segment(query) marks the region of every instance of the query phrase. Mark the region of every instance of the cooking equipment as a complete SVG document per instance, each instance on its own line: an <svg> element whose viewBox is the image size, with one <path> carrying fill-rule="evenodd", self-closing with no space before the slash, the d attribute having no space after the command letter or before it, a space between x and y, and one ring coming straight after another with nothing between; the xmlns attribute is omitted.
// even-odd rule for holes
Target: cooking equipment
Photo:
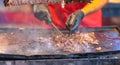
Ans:
<svg viewBox="0 0 120 65"><path fill-rule="evenodd" d="M56 32L57 33L61 35L63 35L63 34L51 21L50 24L52 27Z"/></svg>
<svg viewBox="0 0 120 65"><path fill-rule="evenodd" d="M63 53L65 52L57 54L52 53L46 54L38 54L28 55L30 56L23 54L24 55L20 54L16 54L12 53L13 54L7 53L1 53L0 56L0 65L17 65L21 64L26 65L119 65L120 63L120 50L119 43L115 43L111 46L111 49L109 51L105 50L98 52L96 52L92 51L94 52L74 53ZM35 37L34 36L34 34L32 33L41 34L43 35L39 35L41 36L47 37L47 39L49 35L44 35L49 33L50 34L54 32L51 30L48 31L47 29L38 29L34 28L36 29L28 28L25 29L21 28L23 29L15 28L0 28L0 34L3 33L7 34L9 33L12 35L18 33L24 34L23 35L23 36L27 34L31 35L32 34L33 36L31 37ZM116 27L112 26L114 27L104 27L88 28L84 28L86 29L82 28L79 30L84 31L95 31L99 33L105 32L103 33L111 34L111 37L108 38L115 38L120 36L120 28L115 26ZM63 33L67 33L70 32L63 29L61 29ZM23 41L25 38L24 39L21 35L17 35L21 38L21 36ZM119 41L119 39L114 39L114 41ZM35 45L34 41L33 43L33 47ZM32 51L31 49L32 53L34 53L33 49ZM109 44L105 42L105 44L106 44L110 45ZM36 38L38 35L35 35ZM28 48L30 49L28 46L26 49ZM113 46L115 49L112 48ZM9 32L13 32L11 33ZM20 43L19 41L18 43ZM22 41L21 43L23 43ZM31 31L33 32L30 32ZM26 33L23 33L24 32Z"/></svg>
<svg viewBox="0 0 120 65"><path fill-rule="evenodd" d="M52 30L42 29L27 28L23 29L15 28L0 28L0 33L0 37L2 37L1 35L11 35L11 37L7 39L10 39L8 42L10 42L12 43L10 43L4 48L8 48L6 52L1 53L2 55L0 55L1 58L0 59L5 59L3 58L7 56L9 59L9 56L11 56L10 57L11 59L15 58L16 59L21 59L21 58L22 57L22 59L47 59L48 57L48 59L53 58L51 59L56 58L56 59L63 58L85 58L89 57L89 58L103 56L110 55L110 56L115 54L115 55L120 53L120 39L119 41L120 33L120 28L116 26L113 26L109 27L103 27L87 28L81 28L80 31L93 31L97 34L98 34L100 39L104 40L105 41L101 41L101 44L95 47L102 47L102 50L100 51L93 51L95 50L87 51L82 51L78 53L71 53L62 51L56 48L51 44L49 43L51 42L49 38L53 32ZM38 37L42 37L40 36L47 38L47 41L49 41L44 43L42 42L36 41L37 36ZM64 29L60 29L64 34L69 32ZM108 36L109 34L108 38L107 37L102 37L101 34L103 34L103 36L107 34ZM114 39L110 40L109 37L110 38L117 38L118 36L118 39ZM24 56L20 56L18 55L23 55ZM11 42L11 38L13 41ZM9 55L6 55L3 54L8 54ZM17 55L18 56L15 56L13 55ZM13 56L14 56L15 57L11 58ZM37 44L41 43L40 44L40 45ZM14 37L15 36L17 37ZM30 36L32 37L29 37ZM12 39L13 38L15 39ZM10 55L9 54L12 54Z"/></svg>

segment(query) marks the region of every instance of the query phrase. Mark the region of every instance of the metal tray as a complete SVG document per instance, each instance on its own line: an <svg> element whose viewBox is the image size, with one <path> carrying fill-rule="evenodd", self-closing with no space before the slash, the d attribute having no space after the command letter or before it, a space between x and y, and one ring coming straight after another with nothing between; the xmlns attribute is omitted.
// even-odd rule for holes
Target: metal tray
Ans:
<svg viewBox="0 0 120 65"><path fill-rule="evenodd" d="M29 47L25 47L25 49L22 50L25 50L26 48L30 49L30 50L28 50L32 52L28 53L29 54L30 54L30 55L25 54L25 53L20 54L19 51L11 53L11 51L7 52L1 53L0 58L2 60L34 60L38 59L36 60L41 59L68 59L73 58L71 59L75 58L73 59L79 58L83 59L84 58L102 58L100 57L105 58L115 58L113 59L118 58L116 59L120 58L119 55L120 57L119 53L120 54L120 28L117 26L109 26L104 27L100 27L90 28L92 27L88 28L81 28L80 31L86 30L89 31L94 31L95 33L102 34L102 33L109 34L110 36L110 40L105 42L101 42L101 43L100 47L101 46L104 48L100 51L92 51L88 52L72 53L65 52L59 53L53 53L58 50L54 48L53 48L45 51L45 52L47 51L47 53L40 54L38 53L35 54L35 51L32 51L35 50L36 49L31 50L32 49L28 48L35 45L33 44L32 44L33 42L34 44L34 40L32 43L30 42L29 43L31 43ZM9 34L13 35L14 33L14 35L18 33L20 33L20 35L18 35L18 36L20 40L17 45L22 46L19 44L23 44L21 43L25 41L23 40L30 37L28 36L32 36L30 38L31 41L34 37L40 36L42 36L46 37L50 36L53 31L52 30L38 29L34 29L30 28L26 29L12 28L0 28L0 34L3 33L5 34L3 35ZM11 48L13 48L15 50L17 49L9 46L14 45L14 43L10 43L12 44L8 44L10 45L5 48L9 48L7 50ZM61 31L64 33L67 33L67 31L62 29ZM25 37L21 37L25 35L27 37L23 38ZM18 46L13 46L16 47ZM34 53L32 54L29 53L31 53ZM112 45L111 43L112 41ZM53 47L52 45L51 47ZM100 39L100 36L99 37Z"/></svg>

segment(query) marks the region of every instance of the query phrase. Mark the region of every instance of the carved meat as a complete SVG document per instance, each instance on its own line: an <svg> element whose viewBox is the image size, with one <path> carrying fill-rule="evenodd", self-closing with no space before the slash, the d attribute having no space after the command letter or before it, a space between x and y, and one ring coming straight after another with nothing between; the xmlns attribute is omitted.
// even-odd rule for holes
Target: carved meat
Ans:
<svg viewBox="0 0 120 65"><path fill-rule="evenodd" d="M55 42L55 46L61 49L63 49L63 51L72 52L80 52L85 50L86 49L92 49L92 45L99 45L99 42L96 38L94 34L94 32L91 32L87 33L80 33L72 34L70 38L67 34L63 36L61 35L53 35L53 39Z"/></svg>

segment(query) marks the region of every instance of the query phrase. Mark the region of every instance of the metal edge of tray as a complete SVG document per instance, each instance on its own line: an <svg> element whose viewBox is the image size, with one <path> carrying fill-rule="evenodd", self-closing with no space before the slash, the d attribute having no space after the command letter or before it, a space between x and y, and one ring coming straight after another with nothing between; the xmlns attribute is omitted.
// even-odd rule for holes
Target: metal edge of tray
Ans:
<svg viewBox="0 0 120 65"><path fill-rule="evenodd" d="M47 60L52 59L89 59L87 58L92 59L120 59L120 50L116 50L116 51L101 52L87 53L78 53L64 54L66 55L62 54L50 55L30 55L32 56L19 55L5 54L0 54L0 60L44 60L49 59Z"/></svg>
<svg viewBox="0 0 120 65"><path fill-rule="evenodd" d="M28 57L24 55L20 55L8 54L0 54L0 60L24 60L28 59Z"/></svg>
<svg viewBox="0 0 120 65"><path fill-rule="evenodd" d="M79 30L85 30L83 29L90 30L88 29L98 30L96 29L100 30L103 29L101 30L106 29L104 30L109 29L118 28L120 31L120 27L118 26L104 26L100 27L89 27L79 28ZM39 28L13 28L1 27L0 30L51 30L53 29L49 29ZM60 28L60 30L65 30L67 29Z"/></svg>
<svg viewBox="0 0 120 65"><path fill-rule="evenodd" d="M118 26L104 26L102 27L88 27L80 28L77 30L82 31L89 31L87 32L92 31L100 31L100 30L104 31L112 29L116 29L119 33L120 31L120 27ZM70 32L65 29L60 29L61 31L67 33L65 32Z"/></svg>
<svg viewBox="0 0 120 65"><path fill-rule="evenodd" d="M44 33L46 30L48 32L49 31L50 35L52 33L56 33L56 32L52 30L54 29L50 29L36 28L12 28L2 27L4 28L0 28L0 32L5 31L28 31L32 30L41 31L43 30L44 31L40 33ZM101 31L99 30L106 31L112 29L116 29L118 33L119 32L120 34L120 27L116 26L105 26L101 27L88 27L80 28L77 30L82 31L89 31L87 32L92 31ZM60 27L60 31L63 33L68 33L69 31L65 29L61 28Z"/></svg>

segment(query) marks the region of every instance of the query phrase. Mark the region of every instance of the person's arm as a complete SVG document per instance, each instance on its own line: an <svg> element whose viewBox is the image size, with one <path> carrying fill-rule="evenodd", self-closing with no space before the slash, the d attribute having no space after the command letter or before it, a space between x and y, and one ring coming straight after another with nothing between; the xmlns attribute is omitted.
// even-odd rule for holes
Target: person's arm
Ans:
<svg viewBox="0 0 120 65"><path fill-rule="evenodd" d="M66 22L66 28L70 31L74 31L78 28L81 21L84 17L85 16L96 11L100 9L107 3L108 3L108 0L93 0L92 2L87 4L86 6L81 9L79 9L75 12L71 14L68 18Z"/></svg>
<svg viewBox="0 0 120 65"><path fill-rule="evenodd" d="M108 0L94 0L90 3L89 3L82 9L80 10L84 12L84 15L86 15L96 11L96 10L101 9L107 2L108 4Z"/></svg>

